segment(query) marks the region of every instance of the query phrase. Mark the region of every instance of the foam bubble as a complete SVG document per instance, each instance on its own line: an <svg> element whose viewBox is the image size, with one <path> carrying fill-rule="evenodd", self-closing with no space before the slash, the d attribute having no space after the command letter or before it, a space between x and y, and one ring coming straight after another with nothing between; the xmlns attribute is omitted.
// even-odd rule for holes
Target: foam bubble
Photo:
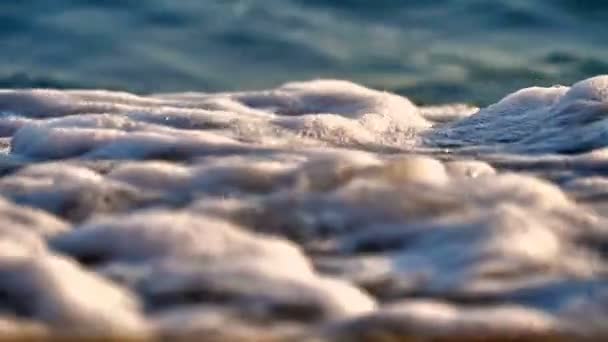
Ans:
<svg viewBox="0 0 608 342"><path fill-rule="evenodd" d="M42 256L4 256L0 257L1 290L11 299L5 304L7 309L17 315L33 318L65 333L77 333L113 335L144 334L146 327L140 314L138 300L126 290L114 285L92 273L82 269L71 260L51 255Z"/></svg>
<svg viewBox="0 0 608 342"><path fill-rule="evenodd" d="M429 142L444 146L471 146L504 150L511 152L563 152L572 153L589 151L606 145L602 134L605 123L608 98L607 76L598 76L577 83L570 88L561 86L548 88L534 87L521 90L507 96L497 103L481 110L476 114L443 127L429 134Z"/></svg>

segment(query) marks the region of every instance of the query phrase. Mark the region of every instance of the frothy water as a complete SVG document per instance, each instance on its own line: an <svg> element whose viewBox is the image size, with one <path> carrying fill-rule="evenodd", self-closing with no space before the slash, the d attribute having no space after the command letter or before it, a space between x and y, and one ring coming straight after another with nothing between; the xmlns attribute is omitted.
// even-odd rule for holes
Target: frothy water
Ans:
<svg viewBox="0 0 608 342"><path fill-rule="evenodd" d="M1 171L0 291L3 295L1 329L6 334L43 334L47 332L150 336L214 336L218 338L315 338L335 340L417 336L591 336L605 334L608 317L608 189L607 168L608 76L599 76L567 86L525 88L481 110L462 104L425 107L392 93L373 90L346 81L324 80L289 83L278 88L259 91L212 93L169 93L146 96L99 90L3 90L0 94Z"/></svg>

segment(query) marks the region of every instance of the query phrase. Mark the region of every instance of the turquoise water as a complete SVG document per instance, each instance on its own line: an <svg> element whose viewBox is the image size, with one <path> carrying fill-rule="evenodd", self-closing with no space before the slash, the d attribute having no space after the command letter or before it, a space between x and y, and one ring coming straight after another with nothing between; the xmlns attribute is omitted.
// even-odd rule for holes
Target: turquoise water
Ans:
<svg viewBox="0 0 608 342"><path fill-rule="evenodd" d="M326 78L348 79L369 86L405 94L419 103L442 103L458 101L483 105L492 103L506 93L533 84L543 85L566 84L598 74L608 73L608 1L546 0L514 0L499 2L472 0L401 1L397 0L210 0L206 1L140 0L40 0L36 1L1 1L0 6L0 87L106 88L142 93L193 90L206 91L256 89L276 86L286 81Z"/></svg>

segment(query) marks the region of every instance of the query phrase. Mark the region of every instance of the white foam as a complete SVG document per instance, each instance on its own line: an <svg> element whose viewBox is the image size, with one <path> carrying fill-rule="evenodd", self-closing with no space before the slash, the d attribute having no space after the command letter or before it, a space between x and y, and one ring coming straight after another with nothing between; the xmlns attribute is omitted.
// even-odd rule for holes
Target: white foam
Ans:
<svg viewBox="0 0 608 342"><path fill-rule="evenodd" d="M605 135L608 76L599 76L568 87L528 88L512 93L494 105L481 109L459 104L420 108L404 97L366 88L346 81L324 80L290 83L276 89L216 94L190 93L143 96L100 90L0 90L0 224L0 289L6 296L0 328L10 332L54 333L69 325L85 333L151 332L167 338L183 330L185 335L209 333L228 338L290 336L350 339L374 331L402 336L471 336L480 331L498 335L604 332L608 233L605 171L608 164Z"/></svg>
<svg viewBox="0 0 608 342"><path fill-rule="evenodd" d="M155 269L135 285L146 299L158 310L186 305L222 305L253 321L258 320L280 320L296 322L319 322L344 318L372 311L375 307L375 301L362 291L345 282L304 272L279 261L270 259L236 260L221 260L212 264L200 265L183 262L164 265Z"/></svg>
<svg viewBox="0 0 608 342"><path fill-rule="evenodd" d="M372 338L375 333L382 332L382 337L398 339L406 339L412 336L430 338L494 338L507 335L512 336L532 337L558 332L556 321L540 312L516 306L510 306L459 308L447 304L421 301L414 301L390 306L373 314L329 329L324 335L334 339L343 339Z"/></svg>
<svg viewBox="0 0 608 342"><path fill-rule="evenodd" d="M230 257L248 258L261 257L268 257L278 264L282 263L305 273L308 269L308 261L292 244L277 238L265 238L252 235L226 222L212 218L185 212L151 211L143 213L99 219L79 227L54 239L53 246L65 253L81 258L91 258L104 262L131 261L145 261L160 258L192 258L212 261Z"/></svg>
<svg viewBox="0 0 608 342"><path fill-rule="evenodd" d="M145 334L146 326L139 312L138 300L126 290L112 284L95 274L82 269L74 261L51 255L23 256L4 256L0 257L0 272L1 276L0 287L10 300L4 304L8 310L20 315L25 314L67 334L76 333L114 335Z"/></svg>
<svg viewBox="0 0 608 342"><path fill-rule="evenodd" d="M497 103L481 110L476 114L432 132L429 140L440 145L460 146L491 147L513 152L582 152L605 146L605 140L602 133L606 124L606 111L608 107L608 76L603 75L588 79L577 83L570 88L561 86L548 88L534 87L521 90L507 96Z"/></svg>

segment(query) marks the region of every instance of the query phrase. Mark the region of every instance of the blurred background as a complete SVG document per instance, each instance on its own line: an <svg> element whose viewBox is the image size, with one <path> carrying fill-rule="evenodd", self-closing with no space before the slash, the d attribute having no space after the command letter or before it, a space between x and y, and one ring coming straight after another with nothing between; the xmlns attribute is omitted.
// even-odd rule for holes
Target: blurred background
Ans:
<svg viewBox="0 0 608 342"><path fill-rule="evenodd" d="M600 0L311 0L13 0L0 2L0 87L106 88L141 93L157 92L241 90L274 87L287 81L327 78L347 79L372 87L401 93L420 103L465 102L480 105L492 103L513 90L532 85L567 84L594 75L608 72L608 1Z"/></svg>

